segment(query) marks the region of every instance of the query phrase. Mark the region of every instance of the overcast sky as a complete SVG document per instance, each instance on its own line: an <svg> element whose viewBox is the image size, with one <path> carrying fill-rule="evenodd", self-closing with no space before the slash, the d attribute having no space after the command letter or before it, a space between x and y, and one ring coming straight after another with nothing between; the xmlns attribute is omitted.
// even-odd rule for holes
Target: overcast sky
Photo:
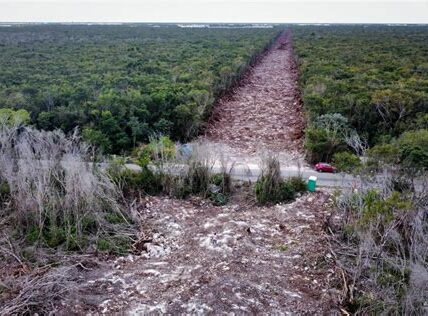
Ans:
<svg viewBox="0 0 428 316"><path fill-rule="evenodd" d="M287 22L312 23L428 23L428 0L403 0L399 1L383 0L363 0L359 1L351 0L303 0L299 1L293 0L0 0L0 22L267 22L276 23Z"/></svg>

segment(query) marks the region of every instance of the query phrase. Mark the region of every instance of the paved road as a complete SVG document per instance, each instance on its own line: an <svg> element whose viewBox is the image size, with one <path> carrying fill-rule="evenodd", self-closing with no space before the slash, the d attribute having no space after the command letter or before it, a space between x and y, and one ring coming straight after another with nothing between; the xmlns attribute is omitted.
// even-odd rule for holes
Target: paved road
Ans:
<svg viewBox="0 0 428 316"><path fill-rule="evenodd" d="M311 176L317 177L317 182L318 186L337 187L351 187L360 182L358 179L350 175L344 174L320 173L313 170L307 168L301 169L294 167L282 167L281 170L281 174L283 177L302 176L306 180ZM261 173L261 169L257 166L250 166L246 167L237 167L232 170L231 174L234 179L240 180L253 181L253 182L257 180Z"/></svg>
<svg viewBox="0 0 428 316"><path fill-rule="evenodd" d="M299 168L292 166L281 168L281 175L284 177L288 177L301 175L306 180L311 176L317 176L317 186L334 187L352 187L357 185L361 182L358 178L348 174L343 174L321 173L315 171L308 168ZM261 168L257 165L248 164L250 165L236 165L231 169L231 179L256 182L261 173ZM169 173L177 174L186 167L183 165L171 165L167 167ZM126 168L137 172L141 170L140 166L133 164L126 164ZM215 164L212 168L212 173L219 173L222 169L219 164Z"/></svg>

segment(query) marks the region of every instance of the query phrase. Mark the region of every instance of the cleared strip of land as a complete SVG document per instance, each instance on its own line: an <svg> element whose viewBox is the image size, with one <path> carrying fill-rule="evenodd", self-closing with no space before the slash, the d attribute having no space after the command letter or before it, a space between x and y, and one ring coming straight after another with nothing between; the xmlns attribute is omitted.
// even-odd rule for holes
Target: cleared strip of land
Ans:
<svg viewBox="0 0 428 316"><path fill-rule="evenodd" d="M255 66L249 71L244 79L236 89L219 100L215 107L212 118L206 131L206 137L208 141L228 146L236 151L249 154L255 154L268 149L279 153L296 154L301 154L303 145L303 131L305 123L298 85L298 70L294 57L291 36L290 32L283 32L272 46Z"/></svg>

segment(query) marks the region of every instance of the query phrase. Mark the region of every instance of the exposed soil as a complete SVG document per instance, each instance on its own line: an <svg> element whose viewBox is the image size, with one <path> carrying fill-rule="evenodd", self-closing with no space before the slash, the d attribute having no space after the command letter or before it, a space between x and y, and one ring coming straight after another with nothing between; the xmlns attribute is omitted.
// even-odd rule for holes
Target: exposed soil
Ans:
<svg viewBox="0 0 428 316"><path fill-rule="evenodd" d="M301 154L303 145L303 131L305 123L301 100L298 85L298 69L294 58L291 35L289 31L283 33L255 66L249 70L246 76L239 86L231 93L219 100L214 108L212 118L208 125L205 135L208 141L224 144L235 150L249 154L254 154L267 148L278 153L285 152L289 154Z"/></svg>
<svg viewBox="0 0 428 316"><path fill-rule="evenodd" d="M64 313L124 313L128 314L163 313L181 314L186 313L282 313L329 314L333 312L337 295L331 284L336 278L333 260L328 251L327 238L323 230L323 224L329 212L330 195L324 192L304 195L292 204L267 207L252 206L238 199L226 206L218 207L197 198L185 201L159 197L148 198L142 201L139 211L142 216L143 230L147 233L140 244L141 254L121 258L94 271L84 271L86 281L78 287L71 297L62 303Z"/></svg>

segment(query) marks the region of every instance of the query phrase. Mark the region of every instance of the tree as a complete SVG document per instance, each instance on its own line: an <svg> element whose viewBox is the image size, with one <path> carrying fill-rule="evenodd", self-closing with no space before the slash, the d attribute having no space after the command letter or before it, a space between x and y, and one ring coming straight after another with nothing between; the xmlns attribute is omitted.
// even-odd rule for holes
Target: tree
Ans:
<svg viewBox="0 0 428 316"><path fill-rule="evenodd" d="M361 138L355 130L351 129L344 135L344 140L348 146L352 148L355 152L356 154L361 156L365 156L366 151L368 148L368 144L366 140Z"/></svg>
<svg viewBox="0 0 428 316"><path fill-rule="evenodd" d="M406 94L400 91L392 91L390 88L385 90L377 91L373 94L372 100L378 113L381 117L385 124L388 129L394 129L397 123L410 113L412 109L412 99Z"/></svg>
<svg viewBox="0 0 428 316"><path fill-rule="evenodd" d="M120 127L116 119L109 110L105 111L102 111L101 116L101 120L99 124L100 128L104 135L108 135L112 145L112 149L118 152L125 149L129 146L130 141L128 135Z"/></svg>
<svg viewBox="0 0 428 316"><path fill-rule="evenodd" d="M18 110L14 110L5 108L1 109L0 110L0 125L5 125L10 127L14 127L26 124L30 122L30 115L27 111L22 109Z"/></svg>
<svg viewBox="0 0 428 316"><path fill-rule="evenodd" d="M308 151L308 157L311 163L315 163L321 161L330 161L335 152L346 149L345 136L349 133L350 129L346 118L340 114L336 113L331 114L326 114L319 117L313 124L313 126L306 130L306 137L305 146Z"/></svg>
<svg viewBox="0 0 428 316"><path fill-rule="evenodd" d="M405 132L406 133L402 134L398 140L398 147L400 151L401 157L400 155L401 162L405 167L414 169L419 170L428 170L428 129L421 129L421 130Z"/></svg>
<svg viewBox="0 0 428 316"><path fill-rule="evenodd" d="M157 133L169 135L173 127L174 123L166 119L162 118L154 124L154 128Z"/></svg>
<svg viewBox="0 0 428 316"><path fill-rule="evenodd" d="M99 148L102 152L108 152L111 148L111 143L107 136L100 131L89 128L85 128L82 132L82 136L84 141L90 144L95 150L95 148ZM93 150L93 157L95 152Z"/></svg>
<svg viewBox="0 0 428 316"><path fill-rule="evenodd" d="M375 169L379 169L384 166L398 164L400 155L399 149L396 143L390 143L388 144L380 144L375 146L371 148L367 151L368 157L368 163L370 167L374 167Z"/></svg>
<svg viewBox="0 0 428 316"><path fill-rule="evenodd" d="M318 128L324 129L327 133L329 139L334 142L342 141L350 129L348 119L341 114L337 113L332 113L330 114L326 114L322 115L315 120L314 125Z"/></svg>
<svg viewBox="0 0 428 316"><path fill-rule="evenodd" d="M339 152L334 154L332 160L335 165L340 172L355 173L359 171L362 165L360 158L354 154L349 152L343 151L345 152Z"/></svg>
<svg viewBox="0 0 428 316"><path fill-rule="evenodd" d="M37 126L42 129L45 130L50 130L54 129L55 125L55 118L56 116L54 112L49 112L43 111L39 113L37 117Z"/></svg>
<svg viewBox="0 0 428 316"><path fill-rule="evenodd" d="M128 124L129 128L130 126L132 138L133 144L134 149L136 144L136 139L142 135L143 133L144 128L142 124L143 123L140 123L137 117L133 116L131 116L131 117Z"/></svg>
<svg viewBox="0 0 428 316"><path fill-rule="evenodd" d="M179 133L179 134L183 140L189 139L190 137L195 135L197 131L198 125L200 123L200 119L199 115L197 111L197 107L196 103L191 103L189 104L181 104L177 106L174 110L174 115L176 122L175 128Z"/></svg>

